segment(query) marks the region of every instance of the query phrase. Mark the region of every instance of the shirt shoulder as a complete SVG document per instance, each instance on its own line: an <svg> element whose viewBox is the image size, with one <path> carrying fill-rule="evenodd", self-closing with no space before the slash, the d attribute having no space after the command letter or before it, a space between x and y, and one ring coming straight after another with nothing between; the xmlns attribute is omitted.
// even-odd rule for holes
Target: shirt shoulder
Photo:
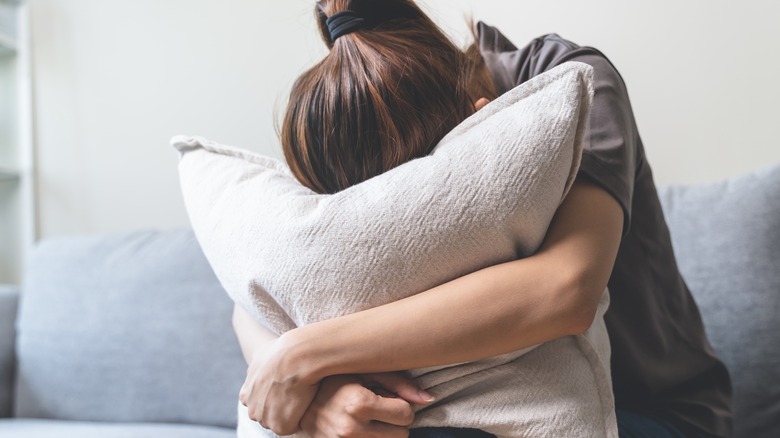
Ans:
<svg viewBox="0 0 780 438"><path fill-rule="evenodd" d="M479 21L477 27L477 45L481 54L491 69L495 85L501 94L530 79L567 61L583 61L587 59L602 58L611 66L607 58L601 52L594 48L581 46L554 33L543 35L532 40L520 49L496 28Z"/></svg>
<svg viewBox="0 0 780 438"><path fill-rule="evenodd" d="M553 33L541 36L532 40L522 48L517 47L497 29L480 21L477 25L477 44L481 54L487 63L495 67L492 71L494 81L500 93L507 91L537 75L546 71L560 64L584 48Z"/></svg>
<svg viewBox="0 0 780 438"><path fill-rule="evenodd" d="M636 169L643 158L639 137L624 81L612 63L599 51L591 47L582 47L553 33L541 36L531 41L522 48L518 48L497 29L481 22L478 25L478 46L500 95L530 79L568 61L578 61L591 65L594 70L594 98L590 113L590 124L586 135L582 160L579 174L599 185L615 198L621 206L624 213L624 236L629 232L632 216L632 203Z"/></svg>

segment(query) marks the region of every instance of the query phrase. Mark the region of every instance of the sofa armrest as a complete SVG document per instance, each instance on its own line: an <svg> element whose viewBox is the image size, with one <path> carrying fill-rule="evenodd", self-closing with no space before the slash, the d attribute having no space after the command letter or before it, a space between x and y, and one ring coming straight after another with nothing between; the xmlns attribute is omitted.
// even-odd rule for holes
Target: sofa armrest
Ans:
<svg viewBox="0 0 780 438"><path fill-rule="evenodd" d="M14 287L0 286L0 418L7 418L11 416L14 387L15 353L15 341L16 337L15 324L19 297L18 290Z"/></svg>

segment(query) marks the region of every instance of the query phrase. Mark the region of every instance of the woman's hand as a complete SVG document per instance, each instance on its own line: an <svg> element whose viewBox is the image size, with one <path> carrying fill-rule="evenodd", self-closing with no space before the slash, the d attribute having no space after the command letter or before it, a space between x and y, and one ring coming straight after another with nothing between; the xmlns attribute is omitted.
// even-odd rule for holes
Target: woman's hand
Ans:
<svg viewBox="0 0 780 438"><path fill-rule="evenodd" d="M233 321L242 349L249 366L246 379L239 396L240 400L248 409L250 418L281 435L301 427L312 437L333 436L396 436L399 429L403 435L414 417L411 404L425 405L435 400L432 396L418 387L405 373L397 372L358 375L351 377L339 376L326 379L313 405L310 400L318 387L316 383L308 384L302 382L299 369L284 368L284 359L295 342L295 329L280 338L260 325L242 309L236 306ZM289 394L298 394L293 401L296 405L288 405ZM305 410L304 422L300 421L301 409ZM288 388L293 380L302 384ZM273 407L290 407L280 412Z"/></svg>
<svg viewBox="0 0 780 438"><path fill-rule="evenodd" d="M418 388L414 382L401 373L383 373L358 376L352 375L333 376L324 379L314 400L302 419L301 427L310 438L331 437L350 438L354 437L379 438L408 438L408 427L415 420L411 404L425 405L433 401L433 397Z"/></svg>
<svg viewBox="0 0 780 438"><path fill-rule="evenodd" d="M239 398L242 404L248 408L249 417L261 425L279 435L290 435L299 431L301 419L314 398L319 386L318 382L308 382L295 372L295 368L286 363L286 344L283 336L255 352L251 358L246 379L239 393Z"/></svg>

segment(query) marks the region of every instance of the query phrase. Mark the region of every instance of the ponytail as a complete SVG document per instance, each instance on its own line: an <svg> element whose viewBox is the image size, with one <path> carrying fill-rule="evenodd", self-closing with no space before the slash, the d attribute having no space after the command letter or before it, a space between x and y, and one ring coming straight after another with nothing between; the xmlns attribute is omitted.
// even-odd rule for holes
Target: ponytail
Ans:
<svg viewBox="0 0 780 438"><path fill-rule="evenodd" d="M334 193L378 175L409 160L427 155L446 133L475 111L473 104L479 97L495 98L494 86L484 74L484 66L475 45L465 52L457 48L420 8L412 0L320 0L314 9L321 35L330 52L323 60L298 78L293 87L280 132L284 155L294 175L306 186L319 193Z"/></svg>

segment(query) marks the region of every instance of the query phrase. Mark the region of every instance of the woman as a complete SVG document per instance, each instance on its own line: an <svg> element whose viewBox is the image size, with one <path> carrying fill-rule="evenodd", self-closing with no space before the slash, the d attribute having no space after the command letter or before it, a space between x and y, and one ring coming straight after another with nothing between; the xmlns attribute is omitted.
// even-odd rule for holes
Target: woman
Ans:
<svg viewBox="0 0 780 438"><path fill-rule="evenodd" d="M410 0L323 0L316 7L323 38L332 50L324 61L301 77L293 90L281 135L286 156L297 177L314 190L332 193L376 175L410 159L427 154L443 135L490 99L563 62L577 60L594 66L596 87L589 137L578 180L554 218L542 248L534 256L487 268L409 298L366 311L296 329L276 340L237 308L233 321L250 368L240 398L260 423L284 435L302 429L311 436L405 437L414 415L410 404L425 404L432 400L395 371L478 360L585 331L591 325L600 294L608 284L613 300L606 318L612 344L613 381L622 436L728 436L730 427L730 391L727 370L714 355L704 333L698 310L677 269L668 232L622 79L607 59L593 48L582 48L551 34L518 50L495 29L479 24L476 43L461 53ZM480 436L479 431L448 430L412 431L412 436L472 436ZM374 150L349 148L357 144L377 146Z"/></svg>

